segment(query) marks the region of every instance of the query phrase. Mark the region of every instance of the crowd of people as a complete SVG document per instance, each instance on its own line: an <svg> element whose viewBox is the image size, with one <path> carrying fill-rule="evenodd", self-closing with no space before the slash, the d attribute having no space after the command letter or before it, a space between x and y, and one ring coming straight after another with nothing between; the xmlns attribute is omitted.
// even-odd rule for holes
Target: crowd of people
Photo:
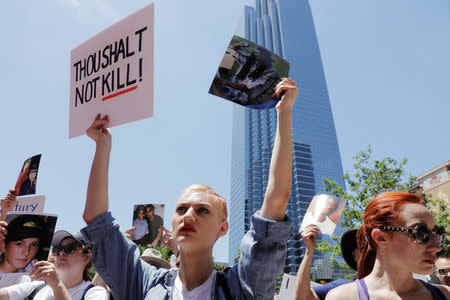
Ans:
<svg viewBox="0 0 450 300"><path fill-rule="evenodd" d="M171 223L171 231L159 226L151 229L148 220L157 222L152 207L138 207L133 230L125 232L121 229L108 208L108 176L112 138L108 128L109 118L99 114L85 133L95 142L96 148L90 172L83 218L87 225L78 234L60 230L54 234L49 259L36 261L35 257L40 247L40 234L45 226L37 220L19 220L14 224L0 220L0 244L3 255L0 260L0 274L17 272L21 269L29 268L29 276L23 282L0 288L0 299L264 299L274 299L276 279L283 269L287 251L287 242L293 232L293 222L285 213L292 186L292 109L299 92L295 82L285 77L275 88L275 97L281 99L277 106L277 125L267 186L261 208L251 218L250 228L241 241L239 262L223 271L215 271L212 254L215 241L227 234L229 227L226 201L209 186L196 184L188 186L177 200ZM310 272L317 236L321 233L318 225L308 225L301 233L306 249L302 262L298 270L295 299L448 299L450 295L449 279L450 269L448 257L435 259L445 235L444 228L436 224L431 214L422 204L421 198L413 193L385 192L375 197L367 206L359 229L350 231L343 235L341 242L342 253L347 264L358 272L354 281L341 280L311 289ZM173 267L165 261L157 250L150 248L141 253L138 244L155 245L162 241L177 254L177 260ZM436 275L444 284L434 285L415 279L412 274L431 274L435 265ZM5 211L12 210L15 200L15 189L2 199L2 219ZM88 271L92 263L97 273L92 282ZM144 240L150 234L153 241Z"/></svg>

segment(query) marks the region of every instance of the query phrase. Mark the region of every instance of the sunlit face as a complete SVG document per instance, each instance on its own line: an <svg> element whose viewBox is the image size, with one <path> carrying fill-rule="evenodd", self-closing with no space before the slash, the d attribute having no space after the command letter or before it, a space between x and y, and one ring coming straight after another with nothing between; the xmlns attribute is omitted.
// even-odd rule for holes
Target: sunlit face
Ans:
<svg viewBox="0 0 450 300"><path fill-rule="evenodd" d="M172 229L175 238L182 248L196 250L212 248L216 240L221 236L225 235L228 229L228 225L227 221L223 219L219 213L223 209L222 205L218 200L212 199L208 193L200 191L194 191L186 194L178 200L172 220Z"/></svg>
<svg viewBox="0 0 450 300"><path fill-rule="evenodd" d="M450 258L442 257L440 257L436 262L435 267L436 271L435 273L437 277L438 277L442 284L449 286L450 286ZM440 274L439 274L438 270L441 269L445 269L446 271L444 275Z"/></svg>
<svg viewBox="0 0 450 300"><path fill-rule="evenodd" d="M81 272L82 275L85 266L89 260L83 252L82 250L82 246L78 244L75 251L71 254L67 254L62 250L56 257L56 261L55 265L59 272ZM70 238L66 238L61 242L60 246L64 247L68 245L73 243L77 243L76 239Z"/></svg>
<svg viewBox="0 0 450 300"><path fill-rule="evenodd" d="M30 171L28 176L30 181L33 182L35 180L37 172L35 170L31 170L33 171Z"/></svg>
<svg viewBox="0 0 450 300"><path fill-rule="evenodd" d="M428 242L421 245L415 242L415 240L412 234L403 232L393 232L391 231L386 233L389 238L388 250L393 259L393 262L397 261L402 268L407 268L411 273L424 274L431 274L436 260L436 253L440 251L440 246L433 235ZM413 229L417 224L424 223L430 230L435 227L435 222L431 214L423 205L415 203L408 203L403 206L400 213L399 226Z"/></svg>
<svg viewBox="0 0 450 300"><path fill-rule="evenodd" d="M36 237L32 238L28 238L18 241L10 241L6 246L5 257L5 261L11 266L17 270L25 267L34 257L37 253L39 249L39 243L40 239Z"/></svg>

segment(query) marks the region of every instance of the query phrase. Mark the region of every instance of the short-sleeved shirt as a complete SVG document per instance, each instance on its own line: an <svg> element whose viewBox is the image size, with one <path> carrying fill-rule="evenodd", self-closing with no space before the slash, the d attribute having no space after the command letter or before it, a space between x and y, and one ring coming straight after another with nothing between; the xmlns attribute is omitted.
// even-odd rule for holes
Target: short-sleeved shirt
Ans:
<svg viewBox="0 0 450 300"><path fill-rule="evenodd" d="M41 281L33 281L31 282L18 284L6 288L10 300L21 300L25 299L37 288L45 282ZM86 300L95 300L108 300L108 295L106 291L103 287L97 286L91 288L86 292L85 297ZM81 299L86 288L90 285L90 281L83 281L78 285L67 290L72 299L77 300ZM34 300L54 300L53 290L48 285L43 288L35 295Z"/></svg>
<svg viewBox="0 0 450 300"><path fill-rule="evenodd" d="M149 243L152 243L158 236L160 226L163 226L163 219L158 215L154 214L153 216L153 220L148 220L148 225L149 237L148 239Z"/></svg>
<svg viewBox="0 0 450 300"><path fill-rule="evenodd" d="M332 281L323 285L318 286L313 288L313 289L320 300L324 300L328 292L338 286L352 282L353 281L351 281L344 279L337 279L339 280Z"/></svg>
<svg viewBox="0 0 450 300"><path fill-rule="evenodd" d="M133 225L135 228L135 229L132 233L133 238L136 240L138 240L145 236L149 231L149 225L147 220L145 219L140 220L140 219L137 218L133 220Z"/></svg>

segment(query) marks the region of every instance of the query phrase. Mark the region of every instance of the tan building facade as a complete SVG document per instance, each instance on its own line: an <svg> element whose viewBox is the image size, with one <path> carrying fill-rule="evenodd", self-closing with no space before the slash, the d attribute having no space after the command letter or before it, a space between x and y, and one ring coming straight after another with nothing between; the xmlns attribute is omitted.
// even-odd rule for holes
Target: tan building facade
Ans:
<svg viewBox="0 0 450 300"><path fill-rule="evenodd" d="M420 181L421 188L425 194L429 194L433 198L440 199L446 201L450 208L450 161L447 161L422 174L417 177Z"/></svg>

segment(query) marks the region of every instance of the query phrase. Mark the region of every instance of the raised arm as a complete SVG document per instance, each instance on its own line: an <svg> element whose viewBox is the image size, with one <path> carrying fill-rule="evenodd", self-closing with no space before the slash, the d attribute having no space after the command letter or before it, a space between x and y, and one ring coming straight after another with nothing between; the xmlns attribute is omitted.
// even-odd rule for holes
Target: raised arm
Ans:
<svg viewBox="0 0 450 300"><path fill-rule="evenodd" d="M8 211L12 211L16 205L17 202L15 189L11 189L7 195L1 199L1 208L0 221L4 221L8 212Z"/></svg>
<svg viewBox="0 0 450 300"><path fill-rule="evenodd" d="M108 211L108 175L111 146L111 135L109 131L105 126L109 121L108 115L106 115L100 119L100 114L98 114L91 126L86 131L87 135L96 142L96 149L91 169L88 186L84 213L83 214L83 218L88 225L97 217Z"/></svg>
<svg viewBox="0 0 450 300"><path fill-rule="evenodd" d="M265 195L264 202L261 209L260 216L264 218L276 221L280 221L284 219L286 207L290 196L292 182L292 134L291 129L292 109L299 92L295 82L289 78L285 78L277 85L275 93L278 99L283 91L284 93L276 107L277 111L277 128L276 133L270 166L269 178Z"/></svg>
<svg viewBox="0 0 450 300"><path fill-rule="evenodd" d="M305 244L306 250L303 258L298 270L296 279L295 294L295 300L312 300L319 299L314 291L310 286L310 273L312 265L312 261L315 247L316 243L316 238L320 231L319 227L315 225L308 225L305 229L301 234Z"/></svg>

